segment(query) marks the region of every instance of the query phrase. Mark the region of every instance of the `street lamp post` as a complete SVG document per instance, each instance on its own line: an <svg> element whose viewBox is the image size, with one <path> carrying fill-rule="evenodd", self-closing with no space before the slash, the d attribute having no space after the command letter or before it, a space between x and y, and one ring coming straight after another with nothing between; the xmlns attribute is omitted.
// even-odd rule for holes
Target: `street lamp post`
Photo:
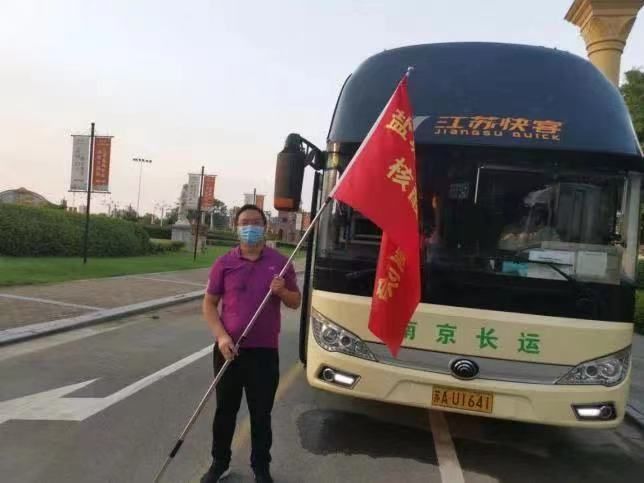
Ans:
<svg viewBox="0 0 644 483"><path fill-rule="evenodd" d="M156 203L155 205L155 211L157 210L156 209L160 209L160 214L161 212L160 219L160 226L163 226L163 221L166 208L167 209L172 208L172 205L170 205L164 202L160 202L162 203Z"/></svg>
<svg viewBox="0 0 644 483"><path fill-rule="evenodd" d="M135 162L139 163L140 167L139 178L138 190L137 203L137 216L140 216L140 211L139 213L140 205L141 182L142 178L142 168L144 163L152 164L152 160L145 159L141 158L133 158L133 162Z"/></svg>

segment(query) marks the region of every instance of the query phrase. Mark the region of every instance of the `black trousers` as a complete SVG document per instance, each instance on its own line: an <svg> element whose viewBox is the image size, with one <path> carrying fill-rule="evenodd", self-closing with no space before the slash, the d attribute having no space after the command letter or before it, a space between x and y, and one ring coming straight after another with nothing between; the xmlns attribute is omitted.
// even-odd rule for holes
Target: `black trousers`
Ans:
<svg viewBox="0 0 644 483"><path fill-rule="evenodd" d="M239 354L230 365L216 388L216 396L217 406L213 423L213 433L212 456L217 463L229 463L231 458L231 444L235 430L237 414L241 403L242 391L245 392L251 420L251 467L256 468L267 468L271 461L270 451L272 444L271 414L279 379L279 359L277 349L263 348L240 349ZM215 346L213 359L215 375L224 363L224 358Z"/></svg>

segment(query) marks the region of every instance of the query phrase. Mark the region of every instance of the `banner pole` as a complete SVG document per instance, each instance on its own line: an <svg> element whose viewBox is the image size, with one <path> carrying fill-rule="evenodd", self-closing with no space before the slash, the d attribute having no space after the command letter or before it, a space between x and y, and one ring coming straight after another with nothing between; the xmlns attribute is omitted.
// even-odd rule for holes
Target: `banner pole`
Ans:
<svg viewBox="0 0 644 483"><path fill-rule="evenodd" d="M209 398L233 360L226 360L212 382L175 444L153 481L158 483L172 460L179 451L184 441L187 434L193 426ZM307 229L294 249L278 276L282 277L295 256L318 222L321 216L331 203L332 198L328 197L325 201ZM235 346L235 353L237 353L241 345L255 324L261 312L270 299L272 292L270 288L240 337Z"/></svg>
<svg viewBox="0 0 644 483"><path fill-rule="evenodd" d="M195 238L194 245L194 252L193 261L196 261L197 253L197 249L199 238L199 233L201 221L201 207L203 191L204 177L204 167L203 165L201 171L200 186L197 209L197 222Z"/></svg>
<svg viewBox="0 0 644 483"><path fill-rule="evenodd" d="M85 227L83 249L83 264L87 264L88 246L89 226L92 183L93 159L95 132L95 122L91 122L90 146L89 165L87 187L87 197L86 208Z"/></svg>

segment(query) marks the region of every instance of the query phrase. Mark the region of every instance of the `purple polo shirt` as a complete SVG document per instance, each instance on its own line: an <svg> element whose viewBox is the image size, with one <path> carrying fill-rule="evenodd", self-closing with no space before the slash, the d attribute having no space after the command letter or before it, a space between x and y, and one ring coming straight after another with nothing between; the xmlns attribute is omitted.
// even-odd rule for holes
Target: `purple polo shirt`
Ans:
<svg viewBox="0 0 644 483"><path fill-rule="evenodd" d="M243 258L238 246L216 260L210 271L206 293L221 296L220 317L225 329L236 343L268 291L272 280L281 271L288 259L272 248L264 247L258 259L254 261ZM270 348L277 348L280 329L280 312L281 300L274 294L264 308L241 347L248 348L257 347ZM294 267L291 263L284 274L287 290L298 291Z"/></svg>

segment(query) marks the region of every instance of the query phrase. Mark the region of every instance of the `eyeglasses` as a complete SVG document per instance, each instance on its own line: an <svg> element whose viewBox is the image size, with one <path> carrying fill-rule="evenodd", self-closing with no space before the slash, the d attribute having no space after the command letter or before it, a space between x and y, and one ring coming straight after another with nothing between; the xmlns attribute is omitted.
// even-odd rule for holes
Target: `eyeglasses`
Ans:
<svg viewBox="0 0 644 483"><path fill-rule="evenodd" d="M255 219L249 219L239 220L238 223L239 226L256 225L264 225L263 219L259 218Z"/></svg>

